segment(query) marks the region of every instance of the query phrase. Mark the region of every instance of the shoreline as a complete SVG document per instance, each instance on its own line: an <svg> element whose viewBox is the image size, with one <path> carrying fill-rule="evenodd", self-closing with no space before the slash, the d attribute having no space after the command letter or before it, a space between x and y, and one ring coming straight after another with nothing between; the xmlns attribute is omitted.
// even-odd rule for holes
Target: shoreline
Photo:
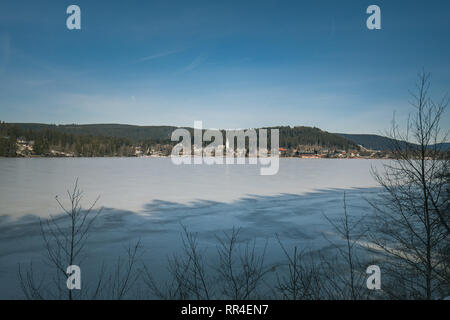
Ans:
<svg viewBox="0 0 450 320"><path fill-rule="evenodd" d="M93 159L116 158L121 158L132 159L143 158L148 159L171 158L171 156L96 156L92 157L78 156L43 156L35 155L33 156L20 156L10 157L0 156L0 159L62 159L74 159L78 158L83 159ZM300 159L304 160L308 159L317 160L329 160L333 159L340 160L356 160L360 159L367 160L388 160L394 158L385 158L363 157L298 157L284 156L280 156L279 159ZM257 159L262 158L264 159L272 157L245 157L245 159ZM237 159L242 157L222 157L224 159L228 159L230 158ZM215 158L213 157L199 157L202 158Z"/></svg>

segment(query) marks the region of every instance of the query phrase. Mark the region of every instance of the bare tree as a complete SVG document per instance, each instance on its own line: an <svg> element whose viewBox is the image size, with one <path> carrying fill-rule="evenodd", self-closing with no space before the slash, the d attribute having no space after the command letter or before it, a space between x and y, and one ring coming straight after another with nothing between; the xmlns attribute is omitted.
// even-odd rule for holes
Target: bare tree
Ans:
<svg viewBox="0 0 450 320"><path fill-rule="evenodd" d="M140 245L139 241L133 246L127 249L127 257L123 258L119 257L116 264L110 270L103 264L96 281L92 282L94 287L84 284L82 291L67 289L66 282L69 276L66 272L68 266L73 265L81 266L84 260L87 241L93 225L102 209L94 210L99 198L98 198L86 209L82 208L83 192L78 188L78 178L72 190L67 190L69 206L65 206L58 196L56 200L63 212L62 215L52 216L45 220L40 220L40 225L46 256L45 263L55 271L54 275L49 280L41 273L39 278L32 262L26 269L19 265L18 276L23 293L27 299L67 299L71 300L80 298L95 299L99 298L106 299L124 299L135 284L140 275L136 267Z"/></svg>
<svg viewBox="0 0 450 320"><path fill-rule="evenodd" d="M63 215L54 216L50 215L48 219L40 221L41 232L44 243L48 263L55 268L56 274L53 280L56 287L51 290L46 290L47 294L52 298L62 299L62 292L66 293L69 300L74 299L74 294L72 290L63 289L66 283L63 279L67 280L69 276L66 272L67 267L71 265L80 265L83 259L82 253L87 241L89 233L94 222L102 210L102 208L96 211L93 210L97 203L99 198L96 199L87 209L83 209L81 202L83 198L83 192L78 188L78 178L72 190L67 190L69 205L68 209L57 196L55 198L63 212ZM32 268L24 273L19 267L19 278L23 291L28 298L43 297L42 291L37 297L38 286L36 287Z"/></svg>
<svg viewBox="0 0 450 320"><path fill-rule="evenodd" d="M44 300L43 291L43 287L44 277L38 282L35 278L35 276L32 262L31 261L29 267L23 270L20 264L19 265L18 275L21 288L24 294L26 299L31 300Z"/></svg>
<svg viewBox="0 0 450 320"><path fill-rule="evenodd" d="M291 255L281 241L277 235L278 242L287 260L277 268L277 280L274 286L274 292L276 297L281 296L282 299L291 300L317 300L322 299L322 288L321 284L322 278L320 272L320 268L315 261L315 257L311 253L307 254L301 251L295 246Z"/></svg>
<svg viewBox="0 0 450 320"><path fill-rule="evenodd" d="M151 292L157 297L161 299L187 299L210 300L213 294L212 281L211 277L207 272L207 267L202 253L198 247L197 234L189 232L185 226L183 226L182 240L183 250L182 255L175 255L168 260L168 269L170 276L170 280L164 283L162 288L155 280L147 266L143 264L143 269L144 281Z"/></svg>
<svg viewBox="0 0 450 320"><path fill-rule="evenodd" d="M390 273L397 285L390 291L391 297L406 298L420 298L429 299L436 298L448 293L443 292L445 285L449 283L448 263L449 243L449 224L448 195L445 190L448 185L449 163L448 153L441 149L448 136L448 132L443 132L440 126L440 120L448 104L448 98L443 98L438 104L429 98L430 76L425 73L420 73L416 93L411 93L413 101L411 103L415 110L408 120L403 131L394 120L388 136L392 143L393 160L385 164L382 172L373 169L373 174L383 190L378 199L370 202L376 210L376 218L369 237L377 248L386 254L389 260ZM400 291L400 284L404 286Z"/></svg>
<svg viewBox="0 0 450 320"><path fill-rule="evenodd" d="M219 282L222 288L222 292L226 298L238 300L252 299L259 298L258 288L261 284L265 275L273 269L265 265L265 256L267 245L267 241L261 253L257 253L255 239L251 242L247 241L241 246L238 244L239 240L240 229L233 228L230 234L224 232L223 238L217 237L219 243L217 250L219 257L219 262L216 268L219 276Z"/></svg>
<svg viewBox="0 0 450 320"><path fill-rule="evenodd" d="M365 282L366 276L365 272L367 265L363 263L363 256L368 253L360 244L365 234L366 228L364 224L366 217L363 213L356 219L349 214L347 207L346 193L344 191L343 207L344 211L343 215L340 219L334 220L325 215L325 217L332 227L336 234L344 243L342 244L325 236L325 237L336 251L336 255L331 257L320 254L322 279L323 289L327 298L334 299L345 299L356 300L367 299L369 296L369 292L365 286Z"/></svg>
<svg viewBox="0 0 450 320"><path fill-rule="evenodd" d="M163 299L251 299L260 298L259 288L264 284L264 276L273 269L265 265L265 255L267 242L261 253L257 252L256 241L240 243L239 230L233 228L230 234L224 233L224 237L217 237L218 244L217 246L218 262L206 264L204 256L198 247L197 234L189 232L183 225L182 241L183 247L182 254L174 256L168 260L168 267L169 279L161 284L157 282L146 265L143 265L144 281L152 294L158 298ZM214 260L210 254L210 261Z"/></svg>
<svg viewBox="0 0 450 320"><path fill-rule="evenodd" d="M104 275L108 274L104 286L98 287L100 292L107 295L105 297L115 300L121 300L125 298L129 298L128 294L134 287L140 276L140 273L137 267L138 260L141 247L140 240L134 245L126 249L127 256L124 258L120 257L118 258L113 270L109 273L103 269L100 275Z"/></svg>

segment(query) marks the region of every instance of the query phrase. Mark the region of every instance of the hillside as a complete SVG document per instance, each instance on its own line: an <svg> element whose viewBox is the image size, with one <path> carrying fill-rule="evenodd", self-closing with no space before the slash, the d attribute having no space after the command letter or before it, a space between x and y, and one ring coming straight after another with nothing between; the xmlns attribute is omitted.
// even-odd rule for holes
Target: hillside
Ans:
<svg viewBox="0 0 450 320"><path fill-rule="evenodd" d="M393 147L393 140L387 137L382 136L378 135L366 134L350 134L336 133L336 134L364 147L364 148L374 150L384 150L391 151ZM440 143L436 146L442 151L450 151L450 143ZM410 146L414 146L414 144L409 144Z"/></svg>
<svg viewBox="0 0 450 320"><path fill-rule="evenodd" d="M51 129L70 134L83 135L124 138L136 141L149 140L153 140L161 142L163 141L170 140L171 132L177 128L173 126L142 126L118 124L92 124L80 125L76 124L60 125L55 125L35 123L12 123L24 130L41 131L45 129Z"/></svg>
<svg viewBox="0 0 450 320"><path fill-rule="evenodd" d="M280 135L280 146L286 148L295 148L299 145L303 145L318 146L324 148L347 150L351 149L358 150L359 148L357 144L344 137L324 131L318 128L312 127L299 126L291 127L286 126L284 127L274 127L279 129Z"/></svg>
<svg viewBox="0 0 450 320"><path fill-rule="evenodd" d="M171 133L178 127L170 126L143 126L116 124L99 124L79 125L75 124L67 125L55 125L32 123L14 123L14 125L25 131L30 130L39 132L46 129L53 130L63 133L70 134L120 138L129 139L137 143L144 141L150 141L156 143L171 143L170 139ZM318 128L300 126L296 127L280 126L282 127L271 127L271 128L280 130L280 147L289 148L295 148L299 145L305 145L348 150L349 149L360 149L355 143L341 136L323 131ZM187 129L192 130L192 128Z"/></svg>
<svg viewBox="0 0 450 320"><path fill-rule="evenodd" d="M364 148L372 150L392 150L393 140L383 136L370 134L350 134L336 133L336 134L364 147Z"/></svg>

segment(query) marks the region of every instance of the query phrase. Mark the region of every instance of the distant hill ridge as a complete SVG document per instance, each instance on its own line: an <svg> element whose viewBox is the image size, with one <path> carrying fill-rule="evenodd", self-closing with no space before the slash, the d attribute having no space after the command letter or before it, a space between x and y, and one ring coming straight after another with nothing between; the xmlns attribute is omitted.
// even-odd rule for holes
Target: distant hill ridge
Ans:
<svg viewBox="0 0 450 320"><path fill-rule="evenodd" d="M393 140L384 136L372 134L356 134L330 133L314 127L298 126L280 126L271 128L276 128L280 130L280 147L294 148L298 145L316 145L324 147L333 147L343 149L358 149L360 145L367 149L374 150L392 150ZM54 129L65 133L96 136L124 138L129 139L136 142L148 140L157 141L162 143L170 141L171 133L179 127L173 126L143 126L123 124L69 124L59 125L36 123L10 123L19 127L24 130L29 130L38 131L48 129ZM439 145L443 151L450 151L450 143L444 143ZM185 127L190 130L194 129Z"/></svg>
<svg viewBox="0 0 450 320"><path fill-rule="evenodd" d="M70 124L58 125L35 123L11 123L18 126L24 130L36 130L53 129L61 131L65 133L96 136L115 137L126 138L134 141L147 140L170 140L171 133L178 127L172 126L142 126L122 124Z"/></svg>
<svg viewBox="0 0 450 320"><path fill-rule="evenodd" d="M394 143L393 145L394 140L383 136L371 134L349 134L337 133L335 134L345 138L359 145L362 145L364 148L372 150L383 150L392 151ZM450 151L450 143L440 143L436 145L442 151ZM413 146L411 143L408 145Z"/></svg>
<svg viewBox="0 0 450 320"><path fill-rule="evenodd" d="M171 133L179 127L171 126L143 126L119 124L74 124L56 125L36 123L11 123L25 130L29 130L38 131L48 129L57 130L65 133L98 136L125 138L136 142L148 140L163 142L170 142ZM324 131L318 128L299 126L293 127L286 126L270 127L270 128L280 130L280 147L294 148L298 145L316 145L327 148L352 149L359 149L358 145L346 138L335 134ZM185 127L190 130L194 129Z"/></svg>

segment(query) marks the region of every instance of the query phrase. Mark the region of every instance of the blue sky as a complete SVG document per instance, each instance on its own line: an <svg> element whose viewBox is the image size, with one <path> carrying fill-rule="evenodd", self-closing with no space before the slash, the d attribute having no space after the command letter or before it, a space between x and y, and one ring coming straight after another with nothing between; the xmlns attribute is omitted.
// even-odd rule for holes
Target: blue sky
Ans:
<svg viewBox="0 0 450 320"><path fill-rule="evenodd" d="M362 133L379 133L388 128L394 112L403 120L410 110L408 90L414 88L417 73L424 68L432 74L432 95L438 98L450 91L450 1L243 1L112 1L72 0L42 1L2 0L0 4L0 120L15 122L74 123L123 123L145 125L168 125L193 126L194 120L202 120L205 127L236 128L282 125L309 125L333 132ZM81 7L82 30L67 30L66 25L66 9L71 3ZM381 7L382 30L366 29L366 9L371 3ZM447 129L450 125L449 109L442 122Z"/></svg>

